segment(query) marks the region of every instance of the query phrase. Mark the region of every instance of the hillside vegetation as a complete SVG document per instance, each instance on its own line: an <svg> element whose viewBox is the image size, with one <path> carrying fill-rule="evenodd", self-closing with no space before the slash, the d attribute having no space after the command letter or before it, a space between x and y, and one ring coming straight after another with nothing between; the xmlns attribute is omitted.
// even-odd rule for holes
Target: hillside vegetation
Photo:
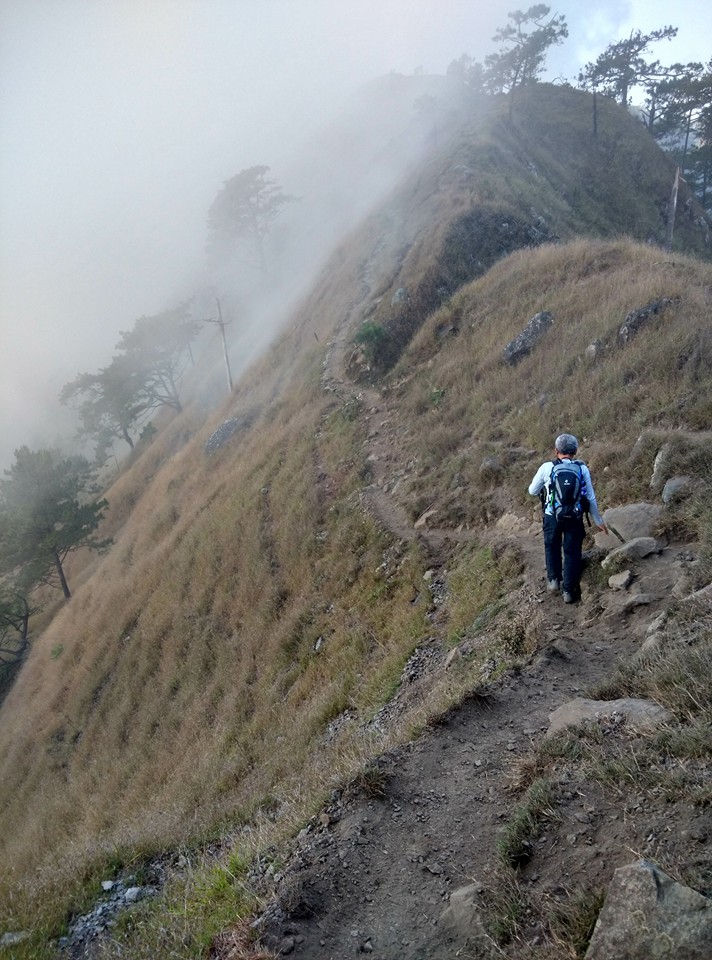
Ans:
<svg viewBox="0 0 712 960"><path fill-rule="evenodd" d="M712 452L708 434L685 444L712 422L712 279L706 222L683 195L672 253L660 249L673 170L642 127L613 103L601 103L598 138L591 133L591 97L580 91L545 86L531 92L510 126L504 104L434 147L421 168L338 249L285 331L218 409L208 414L195 398L106 490L113 548L101 558L74 557L75 596L48 621L1 709L0 783L3 928L33 930L17 956L51 956L50 942L90 901L108 871L206 849L233 857L226 874L238 874L254 851L291 835L374 756L408 739L482 683L482 665L491 648L432 678L429 690L385 725L371 722L397 692L404 665L417 647L436 633L445 647L519 587L521 556L494 543L492 527L506 511L535 516L525 494L527 483L562 428L578 433L604 508L645 498L661 437L671 437L679 471L699 479L697 497L668 513L667 533L700 543L699 586L709 582L712 526L708 481ZM454 538L437 560L453 597L436 630L432 543L398 536L363 501L373 475L366 415L374 389L390 410L399 474L391 501L413 524L427 509ZM147 956L198 956L251 900L211 872L185 880L162 922L139 931ZM515 367L503 363L502 348L540 311L551 312L554 324L543 342ZM627 345L617 334L628 313L662 300L670 301ZM203 449L208 438L228 416L242 427L212 456ZM363 356L354 342L367 323L378 332ZM495 475L481 468L487 459L498 463Z"/></svg>

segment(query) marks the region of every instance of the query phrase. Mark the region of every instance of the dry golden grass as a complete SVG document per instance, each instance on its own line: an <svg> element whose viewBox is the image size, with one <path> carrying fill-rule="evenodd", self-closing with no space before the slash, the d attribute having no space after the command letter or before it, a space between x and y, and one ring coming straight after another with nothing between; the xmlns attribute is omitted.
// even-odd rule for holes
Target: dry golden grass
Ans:
<svg viewBox="0 0 712 960"><path fill-rule="evenodd" d="M409 372L407 382L399 391L413 426L413 440L421 468L410 492L430 504L457 473L464 487L477 493L468 500L473 513L459 520L478 522L487 511L487 482L479 476L479 467L486 454L500 455L513 494L526 488L533 461L508 456L509 448L531 448L539 461L562 428L576 433L582 441L582 455L596 471L599 499L612 507L619 489L630 499L632 482L639 495L645 494L653 460L630 464L627 457L641 431L706 430L712 418L712 382L707 374L712 362L712 343L708 329L709 291L712 272L709 265L624 241L580 241L563 246L546 246L513 254L460 292L425 324L402 360L396 376ZM555 323L540 346L513 368L502 363L502 349L541 310L551 311ZM681 300L653 319L625 348L618 345L617 333L628 313L663 297ZM598 338L607 344L601 359L590 361L585 356L586 347ZM437 332L452 322L458 331L441 341Z"/></svg>
<svg viewBox="0 0 712 960"><path fill-rule="evenodd" d="M294 326L266 351L213 414L195 389L182 415L165 417L157 436L110 485L106 533L116 541L107 556L74 556L68 568L75 595L47 622L2 709L0 729L0 803L8 829L0 836L1 894L7 924L19 928L43 906L36 927L54 935L102 873L145 855L193 844L249 820L258 841L287 836L315 810L331 787L355 775L373 754L409 737L482 681L477 655L445 672L383 739L367 732L366 723L394 692L405 660L430 631L424 558L418 545L399 546L365 514L357 497L365 478L363 424L319 384L328 340L337 333L353 335L364 318L387 316L393 290L404 284L413 289L438 266L448 277L465 269L461 262L435 263L452 223L480 203L497 214L516 208L528 194L523 149L506 177L506 202L500 198L503 145L527 134L500 126L476 139L472 130L453 146L447 169L432 161L394 207L377 214L345 243L295 315ZM652 464L644 456L632 464L626 459L640 431L707 428L712 414L709 266L622 239L545 246L512 254L452 297L425 322L391 378L420 468L414 480L399 487L411 516L425 503L444 502L453 525L495 519L503 494L479 474L484 455L502 458L504 497L521 503L532 466L562 428L578 433L596 474L599 499L608 507L633 484L645 490ZM518 580L517 558L476 549L459 555L452 567L451 640L479 634L482 614L496 616L504 595ZM611 339L627 313L658 297L680 297L680 305L660 315L623 350L612 341L602 361L586 362L583 351L596 338ZM512 369L501 363L502 347L540 310L551 310L556 324L542 347ZM493 631L481 653L511 658L530 652L537 638L521 630L506 636ZM581 201L569 184L566 196L545 185L536 201L559 211L565 230L572 230ZM203 444L228 416L246 424L224 448L208 458ZM326 738L329 723L348 709L355 718L338 737ZM384 552L399 556L393 572L383 575ZM212 929L204 901L195 924ZM199 883L184 901L201 901ZM210 875L210 891L222 877Z"/></svg>
<svg viewBox="0 0 712 960"><path fill-rule="evenodd" d="M389 540L363 513L353 494L361 487L362 427L318 388L320 347L313 340L305 357L282 389L284 342L269 355L209 425L175 420L107 493L123 522L114 524L115 545L104 558L77 558L73 572L80 587L43 632L3 709L0 802L14 828L1 838L7 880L3 893L57 883L122 849L149 852L201 837L236 812L276 805L286 822L297 823L337 778L356 771L374 747L354 726L328 746L323 738L327 725L347 707L366 719L391 695L406 657L428 632L423 605L411 602L423 589L423 560L416 547L403 552L393 578L378 573ZM400 391L424 469L417 481L433 499L443 494L457 471L475 509L482 484L475 452L498 451L502 440L544 450L561 426L561 409L594 453L603 503L631 466L606 452L630 447L644 427L695 427L710 404L710 382L704 376L708 267L624 242L582 242L514 254L458 295L447 309L460 318L457 338L440 342L435 335L443 311L424 326L407 357L417 372ZM452 637L469 635L482 611L496 607L504 581L513 582L519 570L515 558L492 558L492 578L477 551L453 569ZM660 316L624 350L613 345L604 362L587 366L581 356L593 338L611 336L628 312L658 296L681 297L681 305ZM550 309L556 322L547 344L512 370L500 362L501 348L537 310ZM475 662L445 679L392 734L406 737L459 697L478 674ZM208 459L202 445L220 420L255 410L255 394L276 399L224 449ZM530 469L527 461L507 463L505 478L515 497ZM638 466L642 483L652 465Z"/></svg>

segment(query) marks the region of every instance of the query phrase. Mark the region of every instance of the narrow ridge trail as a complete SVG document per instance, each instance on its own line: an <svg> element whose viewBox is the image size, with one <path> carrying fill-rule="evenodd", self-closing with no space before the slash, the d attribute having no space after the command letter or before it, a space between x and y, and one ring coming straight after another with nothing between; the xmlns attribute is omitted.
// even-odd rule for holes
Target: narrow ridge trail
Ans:
<svg viewBox="0 0 712 960"><path fill-rule="evenodd" d="M544 932L533 926L524 944L507 953L490 942L475 955L441 926L441 916L454 890L493 878L497 863L497 838L517 799L512 790L518 766L548 729L550 713L610 677L617 662L636 652L649 622L662 610L675 579L675 544L666 548L646 566L655 599L643 608L622 612L613 604L591 599L570 607L545 592L542 538L531 531L517 534L516 544L525 565L519 599L541 619L541 641L529 662L455 708L418 739L381 757L374 791L336 792L330 805L302 831L261 924L263 942L280 955L292 955L302 960L340 960L367 952L382 960L441 960L458 956L543 956ZM663 835L667 810L648 809L642 818L621 810L596 784L583 789L573 786L559 795L555 826L542 837L522 880L545 899L585 884L606 885L615 867L631 860L631 851L650 850L650 835ZM368 430L363 458L371 465L371 480L362 495L363 506L395 537L405 540L422 538L440 567L445 568L452 548L474 536L473 531L416 527L388 490L403 467L407 440L394 418L396 412L373 387L348 387L339 379L339 390L358 397ZM443 669L442 658L433 669Z"/></svg>

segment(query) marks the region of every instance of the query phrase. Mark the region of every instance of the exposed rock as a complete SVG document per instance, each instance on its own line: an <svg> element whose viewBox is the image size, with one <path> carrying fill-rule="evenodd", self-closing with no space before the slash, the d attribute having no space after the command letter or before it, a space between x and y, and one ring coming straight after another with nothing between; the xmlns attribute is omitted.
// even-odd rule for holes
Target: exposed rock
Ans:
<svg viewBox="0 0 712 960"><path fill-rule="evenodd" d="M507 513L500 517L497 521L496 527L509 532L526 531L529 525L529 520L516 515Z"/></svg>
<svg viewBox="0 0 712 960"><path fill-rule="evenodd" d="M693 603L701 604L707 607L712 607L712 583L690 594L683 599L685 603Z"/></svg>
<svg viewBox="0 0 712 960"><path fill-rule="evenodd" d="M534 316L528 323L524 331L506 345L503 351L504 362L511 366L515 365L532 351L534 347L543 337L553 323L552 314L547 311L542 311Z"/></svg>
<svg viewBox="0 0 712 960"><path fill-rule="evenodd" d="M622 591L626 590L633 580L633 576L631 570L625 570L620 573L614 575L609 578L608 584L611 589Z"/></svg>
<svg viewBox="0 0 712 960"><path fill-rule="evenodd" d="M616 530L625 541L643 537L651 537L656 525L663 513L664 508L660 505L644 502L609 509L604 512L603 517L609 528ZM599 532L595 537L595 542L598 547L610 550L620 545L620 540L612 533L608 536Z"/></svg>
<svg viewBox="0 0 712 960"><path fill-rule="evenodd" d="M452 666L454 662L462 659L463 654L460 646L456 646L449 652L446 658L444 665L444 669L448 670Z"/></svg>
<svg viewBox="0 0 712 960"><path fill-rule="evenodd" d="M20 932L10 932L6 933L0 937L0 949L20 944L21 943L30 937L30 933L26 931Z"/></svg>
<svg viewBox="0 0 712 960"><path fill-rule="evenodd" d="M648 637L663 630L667 623L668 619L668 612L664 611L655 618L648 626L646 630L646 637Z"/></svg>
<svg viewBox="0 0 712 960"><path fill-rule="evenodd" d="M350 378L355 381L366 379L372 370L367 357L363 349L357 346L349 356L346 365L347 372Z"/></svg>
<svg viewBox="0 0 712 960"><path fill-rule="evenodd" d="M204 446L205 454L211 455L224 446L240 429L245 428L250 424L247 420L238 418L232 418L223 422L213 434L209 437Z"/></svg>
<svg viewBox="0 0 712 960"><path fill-rule="evenodd" d="M663 489L667 481L677 478L677 471L679 467L679 455L674 444L668 440L662 440L654 459L653 470L650 481L650 489L659 494ZM700 449L702 453L710 445L710 431L684 433L685 445L691 450ZM645 443L651 439L651 433L642 433L633 449L634 456L637 450L642 450ZM693 483L695 478L691 478ZM700 474L704 473L701 469Z"/></svg>
<svg viewBox="0 0 712 960"><path fill-rule="evenodd" d="M625 719L628 725L638 730L650 730L673 719L672 713L653 701L630 698L623 698L611 701L601 701L583 698L577 698L563 705L549 715L550 724L545 737L551 736L568 726L588 720L595 720L616 715Z"/></svg>
<svg viewBox="0 0 712 960"><path fill-rule="evenodd" d="M482 462L479 469L480 476L484 479L489 480L495 480L499 478L503 472L503 467L500 461L497 457L491 456L485 458Z"/></svg>
<svg viewBox="0 0 712 960"><path fill-rule="evenodd" d="M668 468L667 463L670 453L671 447L669 443L665 443L657 452L653 464L653 470L650 482L650 488L654 491L659 492L664 485L665 479L665 473Z"/></svg>
<svg viewBox="0 0 712 960"><path fill-rule="evenodd" d="M483 890L482 884L476 881L452 892L448 906L441 915L438 926L445 936L463 946L466 944L479 947L476 955L484 960L492 954L491 942L486 936L480 912L480 900Z"/></svg>
<svg viewBox="0 0 712 960"><path fill-rule="evenodd" d="M645 633L645 638L641 646L641 652L649 654L655 651L658 646L662 643L665 637L665 630L668 619L667 611L664 611L649 624Z"/></svg>
<svg viewBox="0 0 712 960"><path fill-rule="evenodd" d="M636 594L630 594L626 596L625 601L619 611L622 616L641 606L646 606L661 598L653 594L643 593Z"/></svg>
<svg viewBox="0 0 712 960"><path fill-rule="evenodd" d="M684 499L691 493L693 480L690 476L677 476L667 480L663 488L662 495L663 502L667 505Z"/></svg>
<svg viewBox="0 0 712 960"><path fill-rule="evenodd" d="M659 552L660 548L656 540L652 537L639 537L630 540L613 550L607 556L600 564L605 571L609 569L622 559L629 560L642 559L655 552Z"/></svg>
<svg viewBox="0 0 712 960"><path fill-rule="evenodd" d="M600 357L605 348L603 341L597 338L585 349L585 356L587 360L594 361Z"/></svg>
<svg viewBox="0 0 712 960"><path fill-rule="evenodd" d="M684 598L691 594L693 586L692 578L685 572L673 586L671 592L672 597L679 600Z"/></svg>
<svg viewBox="0 0 712 960"><path fill-rule="evenodd" d="M400 303L407 302L409 298L407 290L402 287L396 290L393 295L391 299L391 305L394 306Z"/></svg>
<svg viewBox="0 0 712 960"><path fill-rule="evenodd" d="M433 508L424 512L415 522L414 527L416 529L426 528L430 519L434 517L437 513L437 509Z"/></svg>
<svg viewBox="0 0 712 960"><path fill-rule="evenodd" d="M71 955L87 955L86 946L102 936L108 929L112 927L121 913L130 908L141 899L155 895L159 891L157 886L127 886L126 881L120 880L115 882L105 881L102 886L107 896L98 900L92 910L88 913L73 919L66 936L59 939L59 949L71 951Z"/></svg>
<svg viewBox="0 0 712 960"><path fill-rule="evenodd" d="M639 607L649 605L661 599L660 595L645 593L629 593L625 591L613 591L606 597L605 610L605 618L608 620L620 620L633 612Z"/></svg>
<svg viewBox="0 0 712 960"><path fill-rule="evenodd" d="M609 886L603 908L598 918L585 960L693 960L709 960L712 941L712 902L692 889L675 881L649 862L642 860L635 864L616 870Z"/></svg>
<svg viewBox="0 0 712 960"><path fill-rule="evenodd" d="M619 330L619 342L623 345L628 344L640 329L653 317L657 316L671 306L676 305L680 302L679 298L662 298L632 312L627 315L623 324Z"/></svg>

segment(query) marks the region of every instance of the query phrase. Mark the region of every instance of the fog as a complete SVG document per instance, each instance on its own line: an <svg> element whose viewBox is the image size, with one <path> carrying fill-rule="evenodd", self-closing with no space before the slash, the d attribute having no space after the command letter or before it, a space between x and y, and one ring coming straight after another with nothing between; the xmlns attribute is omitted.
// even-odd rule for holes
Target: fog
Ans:
<svg viewBox="0 0 712 960"><path fill-rule="evenodd" d="M0 468L10 465L15 447L63 444L73 431L73 414L57 404L60 388L82 371L92 372L109 362L120 331L129 329L140 315L158 313L216 286L205 260L207 212L223 182L245 168L264 163L286 192L296 194L319 228L310 232L308 255L299 266L301 286L344 229L350 228L398 173L397 169L361 169L345 135L329 140L339 117L354 116L357 90L384 74L444 74L448 63L464 52L480 60L495 48L491 38L517 4L474 0L103 0L0 0L0 319L2 338L0 393ZM577 0L567 0L551 10L566 15L570 38L549 54L547 77L573 79L582 65L635 27L647 31L669 24L680 27L677 41L659 45L654 54L664 62L710 59L712 16L695 0L670 4L592 0L583 11ZM273 299L259 321L263 331L284 318L284 306Z"/></svg>

